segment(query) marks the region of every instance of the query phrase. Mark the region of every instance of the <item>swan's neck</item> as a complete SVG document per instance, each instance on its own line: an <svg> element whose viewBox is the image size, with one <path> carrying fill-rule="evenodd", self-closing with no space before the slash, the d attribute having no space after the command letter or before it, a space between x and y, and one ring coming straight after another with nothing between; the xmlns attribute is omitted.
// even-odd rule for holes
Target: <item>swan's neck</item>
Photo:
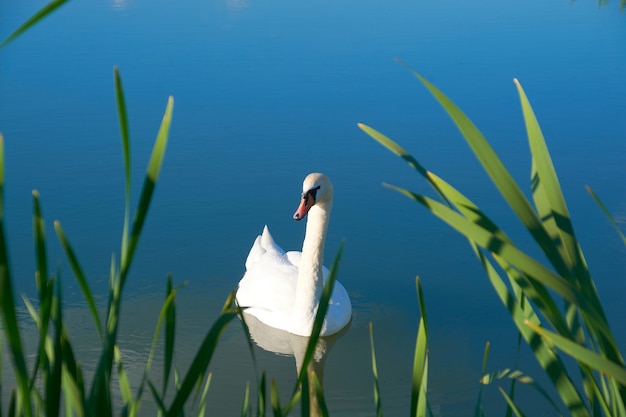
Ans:
<svg viewBox="0 0 626 417"><path fill-rule="evenodd" d="M310 335L323 287L323 261L325 240L332 206L332 201L324 204L316 204L309 210L308 217L299 270L293 314L294 326L293 332L297 334Z"/></svg>

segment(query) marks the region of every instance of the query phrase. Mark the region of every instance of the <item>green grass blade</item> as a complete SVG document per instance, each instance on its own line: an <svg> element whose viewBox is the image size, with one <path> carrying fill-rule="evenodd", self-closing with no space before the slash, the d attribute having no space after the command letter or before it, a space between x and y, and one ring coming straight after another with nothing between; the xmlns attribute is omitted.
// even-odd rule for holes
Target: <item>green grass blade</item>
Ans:
<svg viewBox="0 0 626 417"><path fill-rule="evenodd" d="M120 128L120 133L124 163L125 181L125 204L124 219L121 250L122 256L125 256L127 252L129 227L130 223L131 184L131 161L130 138L126 105L124 95L120 73L118 68L114 66L114 80L116 101Z"/></svg>
<svg viewBox="0 0 626 417"><path fill-rule="evenodd" d="M555 246L528 200L495 152L479 130L465 114L442 92L422 76L404 64L416 76L435 98L443 108L455 124L500 193L520 219L527 229L535 239L559 273L568 277L570 272L561 259Z"/></svg>
<svg viewBox="0 0 626 417"><path fill-rule="evenodd" d="M383 416L381 396L380 395L379 380L375 352L374 345L373 326L371 321L369 325L370 331L370 343L372 355L372 372L374 380L374 401L376 409L376 416L381 417Z"/></svg>
<svg viewBox="0 0 626 417"><path fill-rule="evenodd" d="M21 337L19 331L13 291L10 272L7 248L8 248L6 236L4 230L4 139L0 133L0 309L4 323L5 340L8 346L14 368L17 385L17 407L21 409L24 414L31 415L30 391L28 374Z"/></svg>
<svg viewBox="0 0 626 417"><path fill-rule="evenodd" d="M563 245L563 250L559 252L566 261L566 265L573 271L585 272L587 268L582 265L574 232L569 213L556 173L555 169L543 136L542 132L530 103L520 83L515 78L514 82L517 88L524 117L535 173L533 184L535 192L541 190L538 194L534 193L538 199L545 200L546 212L540 214L550 217L553 221L543 223L552 237L559 236L558 242Z"/></svg>
<svg viewBox="0 0 626 417"><path fill-rule="evenodd" d="M313 326L311 335L308 342L307 347L302 363L302 367L299 372L298 384L302 384L302 382L307 376L307 372L305 371L313 358L321 330L323 325L324 319L328 310L329 303L337 276L342 255L345 241L342 241L332 264L320 298Z"/></svg>
<svg viewBox="0 0 626 417"><path fill-rule="evenodd" d="M48 360L52 365L50 371L46 377L45 387L46 391L46 398L45 405L47 417L54 417L59 416L62 393L61 389L63 368L63 355L62 351L63 347L62 337L63 331L62 304L62 292L60 279L56 281L56 298L52 303L53 316L54 322L55 334L53 342L52 356Z"/></svg>
<svg viewBox="0 0 626 417"><path fill-rule="evenodd" d="M301 417L308 417L311 412L311 395L309 383L310 377L310 372L306 371L307 377L303 379L300 392L301 394L300 399L301 413ZM288 415L288 412L284 413Z"/></svg>
<svg viewBox="0 0 626 417"><path fill-rule="evenodd" d="M282 417L283 415L281 408L279 394L277 385L275 380L273 378L270 385L270 400L272 408L273 416L276 417Z"/></svg>
<svg viewBox="0 0 626 417"><path fill-rule="evenodd" d="M171 288L171 277L168 277L168 285L166 298L161 308L153 336L149 353L145 366L143 379L138 388L135 398L135 402L139 403L143 393L144 384L147 382L149 373L150 373L153 360L157 347L161 328L162 328L167 320L168 313L175 300L175 296L179 288ZM172 364L171 360L164 370L164 374L170 375ZM166 395L166 383L164 381L161 395L164 399ZM167 341L168 337L174 337L171 335L166 335L165 344L173 343L173 341Z"/></svg>
<svg viewBox="0 0 626 417"><path fill-rule="evenodd" d="M416 277L416 284L421 316L419 324L414 357L412 381L411 408L410 416L425 417L427 414L427 399L426 395L427 391L428 369L428 331L425 302L420 280Z"/></svg>
<svg viewBox="0 0 626 417"><path fill-rule="evenodd" d="M246 384L246 387L244 393L244 397L242 402L241 417L248 417L250 414L250 406L249 402L250 392L250 385L249 380Z"/></svg>
<svg viewBox="0 0 626 417"><path fill-rule="evenodd" d="M484 213L469 199L445 181L432 172L428 172L428 176L432 182L439 188L449 202L463 215L470 221L476 223L489 232L496 238L510 244L513 244L509 237ZM563 334L569 333L570 329L559 308L558 308L551 295L542 284L532 281L526 280L525 291L528 296L542 306L542 312L552 325ZM484 259L478 249L474 247L474 243L470 240L470 244L482 264L489 261ZM498 279L495 280L490 277L491 285L505 285Z"/></svg>
<svg viewBox="0 0 626 417"><path fill-rule="evenodd" d="M525 319L539 320L529 304L524 308L520 308L520 304L509 290L489 261L470 238L471 244L475 253L483 265L496 292L511 315L516 325L528 343L532 346L537 359L549 375L554 384L559 387L559 393L574 415L588 415L581 406L582 399L568 375L562 362L544 344L536 342L524 324ZM428 175L450 201L467 217L465 221L470 224L474 224L490 235L485 241L499 241L511 244L507 236L469 200L444 181L429 171ZM521 275L510 281L515 287L519 287L518 281L522 283L526 291L533 296L542 307L542 311L554 326L568 332L565 320L548 292L543 288L543 284L531 280L527 280ZM500 265L511 273L516 272L503 260ZM415 199L415 195L404 190L403 194ZM576 292L571 288L571 294ZM579 410L583 410L582 414Z"/></svg>
<svg viewBox="0 0 626 417"><path fill-rule="evenodd" d="M199 378L205 374L222 334L226 327L233 318L237 317L237 311L230 309L223 312L213 325L203 341L190 366L188 371L183 380L180 388L173 400L171 405L166 415L170 417L177 417L182 410L194 387Z"/></svg>
<svg viewBox="0 0 626 417"><path fill-rule="evenodd" d="M35 245L36 261L37 268L36 277L37 286L40 296L40 303L42 303L44 297L43 296L47 291L48 270L47 265L47 253L45 241L45 228L39 200L39 192L35 190L32 194L33 196L33 225Z"/></svg>
<svg viewBox="0 0 626 417"><path fill-rule="evenodd" d="M258 404L257 405L257 417L265 416L266 404L266 376L265 372L263 372L260 379L258 392L257 399Z"/></svg>
<svg viewBox="0 0 626 417"><path fill-rule="evenodd" d="M621 230L619 226L607 208L600 199L590 186L585 186L588 192L599 206L610 222L616 230L624 245L626 245L626 236Z"/></svg>
<svg viewBox="0 0 626 417"><path fill-rule="evenodd" d="M125 407L130 407L133 401L133 397L128 377L122 361L121 354L119 347L116 346L114 350L114 358L118 373L118 378L120 391L122 398L123 403Z"/></svg>
<svg viewBox="0 0 626 417"><path fill-rule="evenodd" d="M428 175L428 171L407 151L393 140L369 126L362 123L358 123L357 126L367 134L383 146L404 160L432 185L435 190L445 202L446 199L445 195L431 179Z"/></svg>
<svg viewBox="0 0 626 417"><path fill-rule="evenodd" d="M484 413L482 403L483 388L483 384L481 384L478 391L476 404L474 410L473 417L483 417ZM490 347L490 342L486 342L483 356L482 371L483 376L486 372L487 364L489 355Z"/></svg>
<svg viewBox="0 0 626 417"><path fill-rule="evenodd" d="M426 169L406 150L394 141L385 135L369 126L362 123L358 123L357 126L367 134L383 146L404 160L412 167L420 173L423 177L427 179Z"/></svg>
<svg viewBox="0 0 626 417"><path fill-rule="evenodd" d="M480 225L469 221L461 215L440 203L431 199L397 187L390 187L427 207L433 214L441 219L453 228L480 246L500 256L509 263L525 273L530 278L539 282L555 291L565 299L579 306L583 311L587 313L600 333L611 334L605 321L602 316L596 309L596 305L592 304L575 289L571 284L513 245L495 236Z"/></svg>
<svg viewBox="0 0 626 417"><path fill-rule="evenodd" d="M499 391L503 396L507 403L509 407L517 417L525 417L525 416L519 408L514 402L506 393L501 387L499 387Z"/></svg>
<svg viewBox="0 0 626 417"><path fill-rule="evenodd" d="M212 373L209 373L203 386L203 387L198 408L198 412L197 417L204 417L206 409L207 401L207 396L209 388L211 383L212 377Z"/></svg>
<svg viewBox="0 0 626 417"><path fill-rule="evenodd" d="M74 378L64 365L62 379L65 414L66 416L85 417L84 404L84 397L81 389Z"/></svg>
<svg viewBox="0 0 626 417"><path fill-rule="evenodd" d="M103 336L103 331L94 298L87 279L77 257L64 232L59 221L55 221L54 226L59 240L72 269L88 307L98 334L102 341Z"/></svg>
<svg viewBox="0 0 626 417"><path fill-rule="evenodd" d="M39 297L39 316L36 322L38 326L39 333L38 350L39 360L35 361L31 378L31 386L34 385L41 364L43 364L45 352L45 342L48 331L50 317L52 305L54 287L52 281L48 279L47 254L45 239L45 229L39 201L39 193L33 190L33 224L37 270L36 273L36 280Z"/></svg>
<svg viewBox="0 0 626 417"><path fill-rule="evenodd" d="M69 0L53 0L47 4L37 12L19 27L4 40L0 45L0 49L7 45L22 34L27 30L64 4Z"/></svg>
<svg viewBox="0 0 626 417"><path fill-rule="evenodd" d="M535 332L547 341L577 360L590 366L594 369L607 375L613 378L623 386L626 386L626 368L608 359L604 356L590 350L572 341L533 323L527 322L527 325Z"/></svg>
<svg viewBox="0 0 626 417"><path fill-rule="evenodd" d="M323 388L321 383L315 372L311 372L310 375L311 380L310 382L313 388L313 392L315 393L316 401L319 408L319 417L329 417L329 412L326 403Z"/></svg>
<svg viewBox="0 0 626 417"><path fill-rule="evenodd" d="M167 146L174 105L174 99L170 95L165 111L159 131L152 151L138 205L133 221L126 252L122 254L121 270L121 287L123 288L141 232L146 219L151 200L158 178Z"/></svg>
<svg viewBox="0 0 626 417"><path fill-rule="evenodd" d="M176 304L174 296L165 311L165 337L164 341L165 345L164 366L163 395L165 395L168 382L173 361L175 341ZM175 295L176 291L172 287L172 279L171 274L168 277L166 295L166 299L169 299L170 295Z"/></svg>
<svg viewBox="0 0 626 417"><path fill-rule="evenodd" d="M149 381L147 381L149 389L153 396L153 398L159 409L159 415L165 415L166 413L166 407L164 401L164 399L160 397L155 386ZM182 413L181 411L181 415L185 415Z"/></svg>

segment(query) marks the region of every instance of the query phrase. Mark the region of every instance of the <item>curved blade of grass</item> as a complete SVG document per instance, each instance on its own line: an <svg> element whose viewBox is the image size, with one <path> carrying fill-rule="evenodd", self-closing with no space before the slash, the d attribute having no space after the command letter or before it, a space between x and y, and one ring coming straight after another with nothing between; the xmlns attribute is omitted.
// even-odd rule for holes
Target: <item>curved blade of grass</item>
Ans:
<svg viewBox="0 0 626 417"><path fill-rule="evenodd" d="M4 331L15 371L15 375L17 384L17 405L27 416L32 413L30 401L30 391L28 373L22 344L18 326L18 321L16 312L7 251L7 241L4 230L4 140L2 134L0 134L0 308L4 322Z"/></svg>
<svg viewBox="0 0 626 417"><path fill-rule="evenodd" d="M446 198L443 192L439 189L437 184L431 181L430 177L427 174L428 171L407 151L397 143L385 135L369 126L362 123L358 123L357 126L367 134L383 146L404 160L432 185L435 190L445 202Z"/></svg>
<svg viewBox="0 0 626 417"><path fill-rule="evenodd" d="M534 184L536 186L535 190L540 190L540 197L546 200L545 204L549 207L549 216L554 220L546 223L548 232L553 236L559 237L556 241L561 242L562 246L561 255L566 265L573 273L573 278L586 298L590 301L608 326L608 322L598 294L579 246L560 185L542 133L531 106L523 89L518 81L514 80L520 97L537 180ZM616 342L610 333L596 333L595 326L587 326L589 332L597 337L601 350L611 361L624 365L624 361ZM570 315L573 328L579 327L580 323L573 312ZM581 343L585 340L582 329L576 332L576 341ZM621 388L622 403L626 398L626 388ZM589 374L588 383L596 383L591 381L593 377ZM585 323L587 318L583 316Z"/></svg>
<svg viewBox="0 0 626 417"><path fill-rule="evenodd" d="M526 321L539 324L539 319L529 302L523 302L523 298L517 298L512 295L491 264L489 263L485 268L497 294L509 312L521 336L531 348L537 360L546 373L557 390L558 394L573 416L588 416L589 412L586 408L581 395L568 373L562 359L542 339L537 337L526 325ZM518 272L498 256L493 255L497 262L506 272L513 287L518 288L520 282L527 282ZM524 285L524 291L529 291L528 285Z"/></svg>
<svg viewBox="0 0 626 417"><path fill-rule="evenodd" d="M45 350L45 342L48 331L49 323L54 296L53 291L54 291L53 280L48 281L47 255L45 239L45 229L39 201L39 194L36 190L32 192L33 198L33 226L37 269L36 274L36 280L39 297L39 318L36 320L39 332L38 350L37 350L39 359L34 362L30 385L34 386L40 367L44 362Z"/></svg>
<svg viewBox="0 0 626 417"><path fill-rule="evenodd" d="M55 221L54 225L56 232L58 238L73 271L82 293L90 312L99 337L103 340L103 334L102 327L93 295L86 277L76 255L63 230L59 221Z"/></svg>
<svg viewBox="0 0 626 417"><path fill-rule="evenodd" d="M263 372L260 380L257 398L258 405L257 408L257 417L261 416L265 417L266 403L266 376L265 372Z"/></svg>
<svg viewBox="0 0 626 417"><path fill-rule="evenodd" d="M412 69L406 63L400 62L413 73L435 98L453 121L500 193L520 219L542 249L550 261L560 274L567 277L571 273L560 257L556 248L531 205L498 156L479 130L465 114L442 92L421 75Z"/></svg>
<svg viewBox="0 0 626 417"><path fill-rule="evenodd" d="M568 374L563 363L541 341L534 340L533 335L524 324L524 320L530 319L540 323L531 306L514 296L486 257L470 238L470 243L476 255L485 269L488 277L500 299L511 315L520 333L531 347L539 362L555 385L563 401L569 408L573 415L587 415L580 395ZM512 287L520 289L521 283L527 295L531 297L541 308L542 312L552 325L561 330L565 335L569 333L567 323L549 293L542 284L532 280L528 280L517 272L501 258L497 257L501 267L508 273ZM426 173L445 195L448 200L472 222L482 227L496 238L511 244L510 239L473 203L457 190L432 172ZM478 402L474 413L481 412Z"/></svg>
<svg viewBox="0 0 626 417"><path fill-rule="evenodd" d="M287 415L299 401L301 394L303 384L308 377L307 369L314 356L319 337L328 308L329 303L336 279L345 241L342 241L331 267L322 291L311 334L308 341L306 350L301 364L301 368L298 371L298 378L294 387L292 397L282 411L282 414Z"/></svg>
<svg viewBox="0 0 626 417"><path fill-rule="evenodd" d="M137 393L136 400L139 400L142 394L143 388L143 384L147 379L150 372L152 363L156 350L160 333L160 329L164 326L164 322L167 322L170 311L175 302L175 296L180 287L176 288L171 288L171 276L168 276L167 296L161 308L153 336L149 353L144 372L144 377L143 381L140 385ZM172 358L166 361L164 372L168 377L170 375L172 364ZM172 344L173 346L173 340L168 340L168 338L173 338L173 334L167 334L166 334L165 341L167 351L167 345ZM166 382L163 383L162 397L165 397L166 391ZM167 323L166 326L166 333L167 333ZM173 355L172 351L169 355Z"/></svg>
<svg viewBox="0 0 626 417"><path fill-rule="evenodd" d="M478 207L469 199L444 180L432 172L428 171L427 174L432 183L436 184L449 202L462 214L469 220L479 225L492 234L496 238L513 245L511 239ZM541 311L551 324L563 334L570 334L570 329L559 308L558 308L551 295L542 284L532 281L525 280L528 285L524 285L526 295L536 302L541 307ZM480 251L473 247L474 252L482 263L489 262L487 259L483 259ZM489 278L494 287L498 285L505 285L499 278L495 279L492 277ZM524 281L522 276L517 281ZM514 288L522 289L517 284ZM470 239L470 245L474 244ZM486 269L489 275L489 269Z"/></svg>
<svg viewBox="0 0 626 417"><path fill-rule="evenodd" d="M300 403L301 403L302 395L302 391L303 390L299 389L294 393L293 393L290 399L287 403L282 409L281 411L282 415L286 416L289 415L292 410Z"/></svg>
<svg viewBox="0 0 626 417"><path fill-rule="evenodd" d="M121 270L121 287L123 288L124 283L147 215L152 196L160 171L168 142L169 134L173 112L174 100L171 95L168 100L160 128L152 151L138 205L133 221L126 252L122 254Z"/></svg>
<svg viewBox="0 0 626 417"><path fill-rule="evenodd" d="M440 203L429 198L398 187L390 186L390 187L425 206L434 214L456 230L482 247L498 255L523 272L532 279L537 281L557 292L560 296L577 305L590 316L599 331L610 335L610 331L606 325L606 323L595 309L595 305L592 304L565 280L513 245L500 239L479 225L471 222L461 215Z"/></svg>
<svg viewBox="0 0 626 417"><path fill-rule="evenodd" d="M417 277L416 282L417 292L421 316L419 324L414 357L412 381L411 408L410 416L423 417L427 416L427 400L428 362L428 338L426 310L423 293L419 277Z"/></svg>
<svg viewBox="0 0 626 417"><path fill-rule="evenodd" d="M545 200L546 209L541 215L550 217L553 221L544 223L548 232L553 238L557 236L561 239L553 239L563 245L563 250L559 252L566 261L566 265L573 271L578 271L579 275L586 272L586 268L581 263L578 246L570 216L556 173L555 169L538 122L528 99L519 81L514 79L515 84L519 95L536 175L533 182L534 190L533 196L538 200ZM540 190L539 194L534 193Z"/></svg>
<svg viewBox="0 0 626 417"><path fill-rule="evenodd" d="M610 222L616 230L624 245L626 245L626 236L621 230L619 226L607 208L600 199L594 191L593 191L591 187L587 186L585 187L588 192L599 206Z"/></svg>
<svg viewBox="0 0 626 417"><path fill-rule="evenodd" d="M379 385L379 381L377 367L374 345L373 326L371 322L369 323L370 333L370 343L372 355L372 372L374 380L374 401L376 409L376 416L381 417L383 416L381 399Z"/></svg>
<svg viewBox="0 0 626 417"><path fill-rule="evenodd" d="M524 319L530 319L540 323L532 307L526 303L522 291L523 285L525 295L531 298L551 324L563 334L572 334L568 324L550 294L543 285L535 281L527 279L501 258L497 258L501 267L506 271L512 286L518 295L514 296L510 293L509 289L489 261L474 243L470 241L472 248L484 267L489 279L501 300L510 313L518 329L520 338L524 338L532 348L538 360L552 381L559 389L559 394L563 400L564 404L568 404L573 415L578 415L582 402L582 398L568 375L562 362L556 358L548 348L540 343L532 343L532 336L524 324ZM456 208L471 221L481 225L500 239L510 243L510 239L474 204L457 190L432 172L427 172L428 176L439 188ZM480 413L480 394L474 413ZM513 398L514 386L513 380L510 397ZM522 315L516 312L516 308L521 308ZM509 409L506 414L511 414Z"/></svg>
<svg viewBox="0 0 626 417"><path fill-rule="evenodd" d="M116 366L117 366L119 386L122 399L124 406L129 408L133 401L132 391L131 390L130 385L127 374L121 358L121 353L118 346L115 346L114 351L114 358Z"/></svg>
<svg viewBox="0 0 626 417"><path fill-rule="evenodd" d="M209 373L203 386L203 390L202 391L198 408L198 412L197 417L204 417L206 409L208 391L211 383L212 377L212 373Z"/></svg>
<svg viewBox="0 0 626 417"><path fill-rule="evenodd" d="M152 393L154 399L156 404L159 409L159 415L165 415L166 413L166 407L164 403L163 398L160 397L155 386L149 381L147 383L151 393ZM183 415L182 412L181 415Z"/></svg>
<svg viewBox="0 0 626 417"><path fill-rule="evenodd" d="M301 408L301 417L308 417L311 412L311 395L309 384L310 374L307 370L307 377L303 379L300 392L301 394L300 404ZM285 413L286 416L289 413Z"/></svg>
<svg viewBox="0 0 626 417"><path fill-rule="evenodd" d="M500 392L503 396L507 403L509 407L517 417L525 417L525 415L514 402L501 387L498 387Z"/></svg>
<svg viewBox="0 0 626 417"><path fill-rule="evenodd" d="M323 388L321 383L319 379L313 370L310 374L311 381L310 382L313 388L316 398L317 403L319 407L319 417L329 417L329 412L325 400Z"/></svg>
<svg viewBox="0 0 626 417"><path fill-rule="evenodd" d="M328 308L331 295L334 287L342 255L345 241L342 241L329 271L320 299L313 326L311 335L309 339L301 367L299 370L298 385L302 384L303 380L307 377L307 372L305 371L313 358L319 337ZM295 387L294 392L297 390L298 386Z"/></svg>
<svg viewBox="0 0 626 417"><path fill-rule="evenodd" d="M477 396L477 400L474 409L473 417L483 417L484 413L482 405L483 385L482 383L479 387L479 391ZM490 342L486 342L483 357L482 371L483 375L486 373L487 364L490 348Z"/></svg>
<svg viewBox="0 0 626 417"><path fill-rule="evenodd" d="M537 210L546 230L549 234L566 266L571 272L571 280L596 307L600 314L606 318L596 291L576 238L570 216L556 173L555 169L535 114L523 89L518 81L514 80L519 94L532 156L532 165L531 172L533 197ZM572 334L579 343L584 343L584 334L574 306L566 304L568 322ZM601 345L614 353L609 354L615 356L618 349L612 340L600 336Z"/></svg>
<svg viewBox="0 0 626 417"><path fill-rule="evenodd" d="M270 401L272 406L273 416L276 417L282 417L283 415L281 411L280 399L277 385L275 380L273 378L270 385Z"/></svg>
<svg viewBox="0 0 626 417"><path fill-rule="evenodd" d="M122 255L122 259L119 274L113 277L106 323L107 333L89 397L89 408L91 413L100 413L111 414L111 403L107 388L113 362L113 351L117 338L117 334L120 312L121 295L140 236L148 211L153 193L158 177L167 145L173 110L173 98L170 95L163 118L152 152L136 212L133 221L126 251Z"/></svg>
<svg viewBox="0 0 626 417"><path fill-rule="evenodd" d="M424 178L428 179L426 173L426 169L407 151L397 143L385 135L369 126L362 123L357 123L357 126L367 134L393 153L405 160L408 164L420 173Z"/></svg>
<svg viewBox="0 0 626 417"><path fill-rule="evenodd" d="M588 364L593 368L609 376L619 382L622 386L626 386L626 368L620 365L595 352L591 351L585 347L533 323L527 322L526 324L535 332L543 338L578 361Z"/></svg>
<svg viewBox="0 0 626 417"><path fill-rule="evenodd" d="M57 9L69 0L53 0L42 8L31 17L6 38L0 45L0 49L7 45L31 27L40 21L48 15Z"/></svg>
<svg viewBox="0 0 626 417"><path fill-rule="evenodd" d="M37 286L40 297L40 304L45 299L44 295L46 294L48 277L47 258L47 253L45 241L45 228L39 200L39 192L35 189L32 193L33 197L33 226L35 245L36 260L37 270L36 274Z"/></svg>
<svg viewBox="0 0 626 417"><path fill-rule="evenodd" d="M194 358L182 382L179 390L176 394L166 415L172 417L177 417L182 410L196 383L201 376L205 374L221 336L223 332L232 319L237 317L237 311L233 309L223 311L219 318L215 322L206 336Z"/></svg>
<svg viewBox="0 0 626 417"><path fill-rule="evenodd" d="M246 384L246 387L244 393L244 397L242 402L241 417L245 417L249 416L250 412L249 395L250 397L250 385L249 380Z"/></svg>
<svg viewBox="0 0 626 417"><path fill-rule="evenodd" d="M178 289L173 289L172 284L172 275L168 275L166 294L166 300L169 300L171 295L171 301L167 307L163 306L165 309L165 347L164 364L163 395L165 395L168 382L173 361L175 340L176 305L174 297Z"/></svg>
<svg viewBox="0 0 626 417"><path fill-rule="evenodd" d="M52 366L46 378L45 386L46 396L45 406L46 408L46 416L53 417L58 416L60 411L60 406L62 394L61 386L62 382L63 365L62 356L63 342L62 338L63 332L62 303L62 290L60 280L60 274L56 274L59 278L56 282L56 299L52 301L52 305L55 333L53 341L52 357L48 359Z"/></svg>
<svg viewBox="0 0 626 417"><path fill-rule="evenodd" d="M85 414L84 409L84 400L82 392L73 376L71 375L66 366L63 369L62 381L63 389L64 407L66 411L66 416L84 417Z"/></svg>
<svg viewBox="0 0 626 417"><path fill-rule="evenodd" d="M120 134L122 146L122 150L124 161L125 183L125 205L121 252L123 257L127 252L129 227L130 223L131 180L131 162L130 139L126 106L120 73L118 68L114 66L114 80L116 101L120 128Z"/></svg>

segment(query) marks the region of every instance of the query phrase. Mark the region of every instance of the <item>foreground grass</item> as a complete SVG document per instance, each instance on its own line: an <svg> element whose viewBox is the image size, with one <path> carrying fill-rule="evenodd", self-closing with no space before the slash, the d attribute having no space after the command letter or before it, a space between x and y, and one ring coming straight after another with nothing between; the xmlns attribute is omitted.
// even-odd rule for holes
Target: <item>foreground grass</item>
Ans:
<svg viewBox="0 0 626 417"><path fill-rule="evenodd" d="M477 206L465 195L421 164L409 153L394 141L367 125L358 124L362 130L385 147L403 159L429 183L440 197L440 201L406 189L388 186L415 201L467 238L497 295L510 315L515 325L555 388L561 402L572 416L626 416L626 371L623 357L612 332L573 226L546 143L529 101L520 83L515 80L521 103L531 154L531 184L532 202L528 200L507 169L475 125L447 96L419 74L412 71L445 110L469 145L500 194L528 231L544 258L535 259L520 247ZM509 392L501 391L509 407L508 413L524 414L514 401L515 382L529 383L545 396L545 391L530 378L517 371L507 370L483 376L482 383L487 384L499 379L510 379L514 381ZM624 236L597 197L593 194L625 242ZM576 366L568 367L563 355L573 357ZM548 403L560 414L555 402L548 398ZM482 415L482 409L478 405L475 415Z"/></svg>

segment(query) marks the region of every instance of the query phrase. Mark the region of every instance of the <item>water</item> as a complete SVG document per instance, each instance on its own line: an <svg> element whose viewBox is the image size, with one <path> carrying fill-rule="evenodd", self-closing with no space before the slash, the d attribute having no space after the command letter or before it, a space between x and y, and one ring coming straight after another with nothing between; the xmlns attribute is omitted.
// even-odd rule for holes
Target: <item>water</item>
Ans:
<svg viewBox="0 0 626 417"><path fill-rule="evenodd" d="M491 369L514 366L515 333L465 242L420 207L380 185L384 181L428 193L427 187L406 165L356 129L356 122L368 123L401 143L429 168L465 191L524 247L531 247L530 238L506 211L450 121L409 72L392 58L400 57L446 92L481 128L521 184L528 185L529 159L518 99L511 79L519 78L531 100L548 141L587 258L622 346L626 346L624 290L625 250L584 187L591 184L623 226L626 218L625 170L626 25L615 1L604 8L591 1L436 2L391 0L297 2L241 0L173 2L107 1L70 3L0 53L0 126L6 144L6 218L13 272L20 293L35 295L31 217L31 190L39 189L47 222L51 263L59 265L73 317L73 340L85 341L84 358L94 357L89 340L95 340L80 294L55 238L51 222L59 218L94 286L103 298L112 252L118 252L123 206L123 173L112 81L112 66L119 65L126 93L132 138L134 191L137 195L168 94L175 97L174 121L164 167L128 286L121 346L132 369L141 370L168 272L177 283L188 282L180 293L178 364L184 370L229 291L236 286L253 239L267 223L277 241L286 249L300 248L305 226L292 221L304 176L310 171L325 171L335 183L336 199L325 256L330 260L345 237L345 250L339 277L353 299L354 315L350 329L334 345L325 360L324 383L332 415L373 415L368 324L373 323L385 413L395 415L408 411L411 364L418 317L414 278L420 274L426 294L431 330L430 399L436 415L467 415L473 407L485 341L492 341ZM232 326L218 349L209 401L218 416L237 413L246 381L254 378L253 366L238 326ZM295 378L295 359L258 350L259 366L276 378L285 398ZM44 3L8 1L0 4L0 37L4 37ZM487 391L487 406L501 411L502 401L494 388ZM537 372L532 358L524 357L522 369ZM550 412L538 401L536 412Z"/></svg>

